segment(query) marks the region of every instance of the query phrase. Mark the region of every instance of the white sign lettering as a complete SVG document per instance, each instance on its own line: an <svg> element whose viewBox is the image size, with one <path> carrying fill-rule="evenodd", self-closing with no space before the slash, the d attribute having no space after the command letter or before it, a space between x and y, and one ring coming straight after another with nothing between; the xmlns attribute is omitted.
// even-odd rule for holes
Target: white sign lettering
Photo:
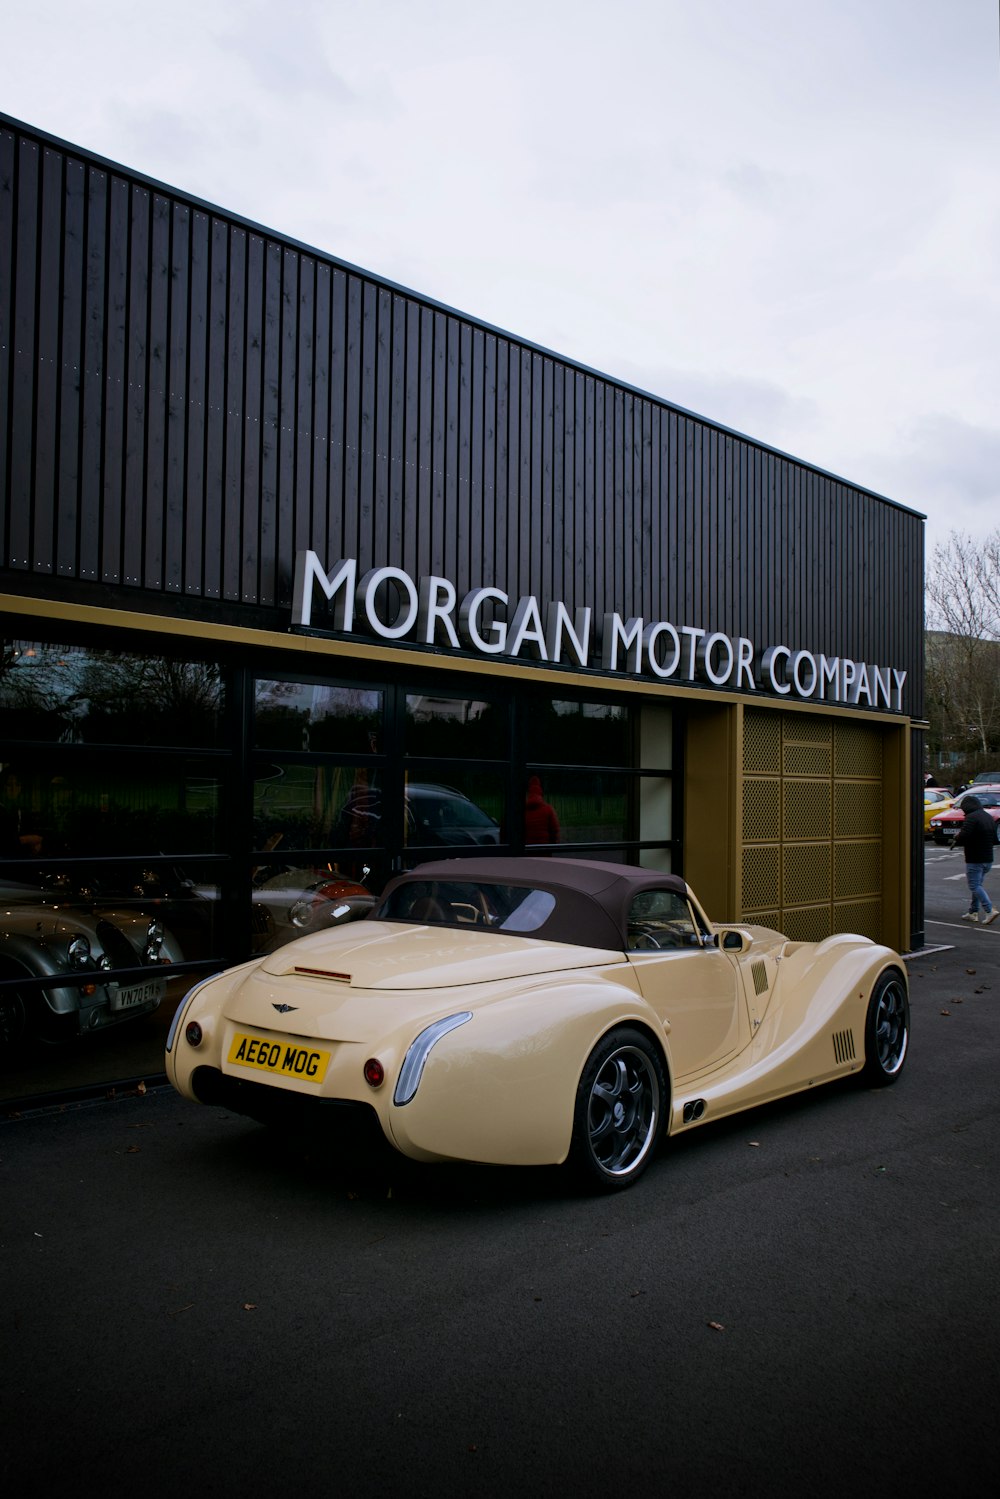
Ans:
<svg viewBox="0 0 1000 1499"><path fill-rule="evenodd" d="M315 629L312 610L317 588L329 609L327 628L349 634L361 629L383 640L413 639L418 643L494 656L502 655L650 677L658 681L693 682L734 691L763 689L774 694L901 712L906 670L779 645L770 645L758 654L752 639L682 624L605 612L597 643L593 642L593 615L590 606L571 609L560 600L541 606L533 595L522 596L513 606L509 594L493 586L473 589L459 601L454 584L433 574L415 582L404 570L389 566L373 569L359 579L356 559L340 559L328 572L314 551L300 551L296 556L292 627Z"/></svg>

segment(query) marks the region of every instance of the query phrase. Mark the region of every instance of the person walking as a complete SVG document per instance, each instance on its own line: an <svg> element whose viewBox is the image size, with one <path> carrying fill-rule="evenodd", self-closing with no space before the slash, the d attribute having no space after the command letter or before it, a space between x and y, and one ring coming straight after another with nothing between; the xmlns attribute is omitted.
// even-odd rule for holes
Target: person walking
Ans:
<svg viewBox="0 0 1000 1499"><path fill-rule="evenodd" d="M979 910L983 910L982 925L991 924L1000 913L993 905L983 883L993 864L993 850L997 841L997 825L976 796L968 795L963 798L959 805L965 816L955 840L956 846L963 846L966 864L966 875L970 892L970 907L961 919L975 923L980 921Z"/></svg>

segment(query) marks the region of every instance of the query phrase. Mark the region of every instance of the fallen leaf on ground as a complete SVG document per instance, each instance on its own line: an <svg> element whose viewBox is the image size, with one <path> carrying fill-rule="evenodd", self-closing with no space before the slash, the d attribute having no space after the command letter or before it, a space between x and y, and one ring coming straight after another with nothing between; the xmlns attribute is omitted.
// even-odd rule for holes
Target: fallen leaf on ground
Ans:
<svg viewBox="0 0 1000 1499"><path fill-rule="evenodd" d="M244 1303L242 1309L245 1311L252 1311L257 1309L257 1304L251 1303Z"/></svg>
<svg viewBox="0 0 1000 1499"><path fill-rule="evenodd" d="M747 1142L749 1146L755 1148L759 1148L760 1142L755 1140Z"/></svg>
<svg viewBox="0 0 1000 1499"><path fill-rule="evenodd" d="M943 1008L940 1012L941 1016L946 1016L944 1017L950 1016L951 1011Z"/></svg>
<svg viewBox="0 0 1000 1499"><path fill-rule="evenodd" d="M725 1330L723 1324L710 1320L707 1324L710 1329L718 1331Z"/></svg>

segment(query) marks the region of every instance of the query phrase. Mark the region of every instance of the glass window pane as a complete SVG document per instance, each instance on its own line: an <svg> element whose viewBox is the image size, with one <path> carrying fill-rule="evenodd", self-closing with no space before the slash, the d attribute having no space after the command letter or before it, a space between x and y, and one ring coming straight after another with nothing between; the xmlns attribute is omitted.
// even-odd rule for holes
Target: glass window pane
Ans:
<svg viewBox="0 0 1000 1499"><path fill-rule="evenodd" d="M220 794L227 761L204 761L181 755L129 755L110 751L99 759L54 751L34 755L30 760L6 762L0 775L0 859L114 856L217 852L220 838Z"/></svg>
<svg viewBox="0 0 1000 1499"><path fill-rule="evenodd" d="M525 716L525 738L527 757L533 761L618 766L631 765L631 709L626 705L540 698L529 702Z"/></svg>
<svg viewBox="0 0 1000 1499"><path fill-rule="evenodd" d="M369 848L383 843L382 806L380 772L366 767L318 764L260 763L254 781L254 823L253 846L259 853L302 849Z"/></svg>
<svg viewBox="0 0 1000 1499"><path fill-rule="evenodd" d="M154 870L138 865L69 866L57 875L19 881L0 874L0 978L23 985L6 991L8 1023L15 994L19 1001L20 1039L59 1042L102 1031L153 1014L167 996L171 965L218 953L213 930L218 901L216 887L198 888L179 871L164 867ZM60 975L79 980L41 989L29 980ZM119 970L141 970L116 978L110 975Z"/></svg>
<svg viewBox="0 0 1000 1499"><path fill-rule="evenodd" d="M252 946L254 953L270 952L291 940L340 925L367 913L375 899L370 877L359 868L357 879L333 864L315 865L293 863L285 866L268 863L255 870L252 893Z"/></svg>
<svg viewBox="0 0 1000 1499"><path fill-rule="evenodd" d="M523 825L526 844L538 846L553 843L598 842L620 841L634 837L632 804L635 791L635 778L624 774L549 770L529 776L525 791Z"/></svg>
<svg viewBox="0 0 1000 1499"><path fill-rule="evenodd" d="M5 737L68 743L103 743L216 747L222 743L224 697L219 668L214 664L90 648L5 640L0 648L0 719Z"/></svg>
<svg viewBox="0 0 1000 1499"><path fill-rule="evenodd" d="M407 847L456 848L467 846L496 846L502 839L502 830L505 777L499 772L450 765L437 768L444 772L440 780L431 775L427 779L408 776L405 794L404 842Z"/></svg>
<svg viewBox="0 0 1000 1499"><path fill-rule="evenodd" d="M664 704L643 704L639 712L639 722L640 728L639 765L646 769L670 770L672 766L673 720L671 708Z"/></svg>
<svg viewBox="0 0 1000 1499"><path fill-rule="evenodd" d="M665 841L672 837L672 784L669 778L644 776L638 779L639 823L639 837L644 841L660 840Z"/></svg>
<svg viewBox="0 0 1000 1499"><path fill-rule="evenodd" d="M507 759L509 739L509 715L506 705L483 700L412 694L406 697L405 751L407 755L489 759Z"/></svg>
<svg viewBox="0 0 1000 1499"><path fill-rule="evenodd" d="M168 1028L179 1004L205 970L167 976L164 995L154 1009L146 1009L141 1002L116 1011L112 1021L102 999L92 1004L93 996L70 998L69 985L49 992L49 1000L41 1000L38 991L20 990L20 999L45 1007L29 1014L32 1024L43 1018L62 1021L65 1044L42 1044L26 1035L5 1050L5 1065L0 1071L0 1099L9 1099L105 1084L121 1084L122 1079L150 1078L162 1072ZM16 985L3 991L7 997L0 996L6 1019L17 1011L18 989ZM86 1032L86 1044L72 1044L72 1037ZM56 1009L53 1002L59 995L69 1008ZM99 1023L91 1028L90 1019L96 1015Z"/></svg>
<svg viewBox="0 0 1000 1499"><path fill-rule="evenodd" d="M348 754L377 753L383 749L383 694L378 690L326 684L294 682L277 679L260 679L255 684L254 741L258 747L279 750L325 751Z"/></svg>
<svg viewBox="0 0 1000 1499"><path fill-rule="evenodd" d="M630 905L628 916L628 946L631 951L663 950L701 946L687 901L673 891L649 890L636 895Z"/></svg>

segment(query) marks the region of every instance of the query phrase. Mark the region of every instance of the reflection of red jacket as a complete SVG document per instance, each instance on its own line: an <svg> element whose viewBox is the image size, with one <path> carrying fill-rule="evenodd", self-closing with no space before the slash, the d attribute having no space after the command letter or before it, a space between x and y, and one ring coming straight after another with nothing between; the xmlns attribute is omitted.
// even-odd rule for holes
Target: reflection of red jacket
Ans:
<svg viewBox="0 0 1000 1499"><path fill-rule="evenodd" d="M529 844L552 843L558 842L560 838L560 828L557 816L552 806L543 799L541 784L537 777L532 777L529 783L525 802L524 821L525 842Z"/></svg>

